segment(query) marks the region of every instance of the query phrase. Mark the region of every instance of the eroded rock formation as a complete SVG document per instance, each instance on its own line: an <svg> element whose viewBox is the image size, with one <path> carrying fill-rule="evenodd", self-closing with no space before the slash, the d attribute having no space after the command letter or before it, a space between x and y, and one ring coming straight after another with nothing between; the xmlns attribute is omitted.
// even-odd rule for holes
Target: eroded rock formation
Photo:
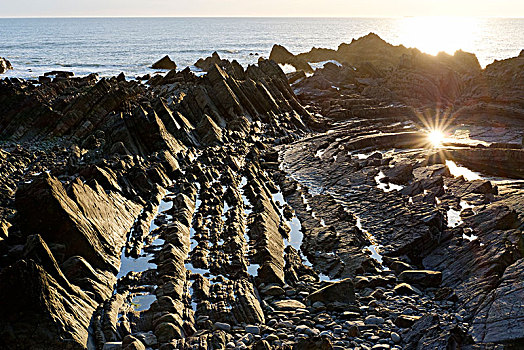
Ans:
<svg viewBox="0 0 524 350"><path fill-rule="evenodd" d="M127 80L123 74L114 78L80 77L61 71L40 78L38 85L15 78L0 81L0 202L0 346L6 349L357 349L430 349L519 347L523 340L523 189L517 179L522 178L522 57L503 60L481 69L474 55L462 52L430 56L413 49L388 44L373 33L335 50L317 49L296 56L276 45L270 58L247 68L214 55L194 64L206 73L199 77L187 69L154 75L145 82ZM430 142L425 130L443 118L450 138L437 145ZM277 64L292 64L299 70L310 70L309 62L334 60L312 74L296 73L286 76Z"/></svg>

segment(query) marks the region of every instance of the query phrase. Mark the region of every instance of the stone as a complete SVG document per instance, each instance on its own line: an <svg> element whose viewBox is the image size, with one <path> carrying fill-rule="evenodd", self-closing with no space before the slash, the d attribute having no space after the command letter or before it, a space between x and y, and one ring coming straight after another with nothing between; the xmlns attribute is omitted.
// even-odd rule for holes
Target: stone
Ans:
<svg viewBox="0 0 524 350"><path fill-rule="evenodd" d="M397 285L396 285L393 290L395 294L402 295L418 295L422 294L419 290L412 286L406 283L401 283Z"/></svg>
<svg viewBox="0 0 524 350"><path fill-rule="evenodd" d="M324 337L318 336L306 339L301 339L293 346L292 350L332 350L333 346L331 342L328 338Z"/></svg>
<svg viewBox="0 0 524 350"><path fill-rule="evenodd" d="M254 344L253 349L256 350L271 350L272 348L270 344L267 340L268 339L260 339Z"/></svg>
<svg viewBox="0 0 524 350"><path fill-rule="evenodd" d="M380 325L384 323L384 319L381 317L379 317L371 315L369 316L367 316L364 321L365 324L378 325Z"/></svg>
<svg viewBox="0 0 524 350"><path fill-rule="evenodd" d="M245 328L245 332L248 333L258 335L260 334L260 327L252 325L247 325Z"/></svg>
<svg viewBox="0 0 524 350"><path fill-rule="evenodd" d="M397 316L394 322L395 325L401 328L408 328L412 326L419 318L420 320L420 316L415 316L400 314L402 315Z"/></svg>
<svg viewBox="0 0 524 350"><path fill-rule="evenodd" d="M10 62L6 59L2 57L0 57L0 74L4 74L8 70L13 68Z"/></svg>
<svg viewBox="0 0 524 350"><path fill-rule="evenodd" d="M285 291L281 287L272 285L274 286L269 286L261 291L263 294L271 296L279 296L285 294Z"/></svg>
<svg viewBox="0 0 524 350"><path fill-rule="evenodd" d="M184 335L183 331L172 323L165 322L158 324L155 328L154 333L159 343L167 343L174 339L183 339Z"/></svg>
<svg viewBox="0 0 524 350"><path fill-rule="evenodd" d="M298 301L289 299L290 300L281 300L277 301L272 304L273 305L275 309L285 311L294 311L298 309L305 309L306 307L304 304Z"/></svg>
<svg viewBox="0 0 524 350"><path fill-rule="evenodd" d="M392 332L390 335L392 341L396 344L400 343L401 342L401 338L399 334L395 332Z"/></svg>
<svg viewBox="0 0 524 350"><path fill-rule="evenodd" d="M412 171L413 173L413 166L409 163L400 163L402 164L397 164L393 167L385 170L384 173L391 183L402 185L409 181L413 176Z"/></svg>
<svg viewBox="0 0 524 350"><path fill-rule="evenodd" d="M360 337L361 335L358 326L354 325L350 325L347 330L347 333L348 337Z"/></svg>
<svg viewBox="0 0 524 350"><path fill-rule="evenodd" d="M310 302L315 302L319 301L325 303L330 303L339 302L344 303L351 304L355 302L354 286L351 279L348 278L341 281L334 282L329 285L311 293L307 298Z"/></svg>
<svg viewBox="0 0 524 350"><path fill-rule="evenodd" d="M215 322L213 326L213 329L218 330L229 332L231 329L231 325L227 323L221 322Z"/></svg>
<svg viewBox="0 0 524 350"><path fill-rule="evenodd" d="M420 270L406 270L401 272L398 278L400 281L405 282L409 284L414 284L425 287L439 287L442 281L442 273L438 271Z"/></svg>
<svg viewBox="0 0 524 350"><path fill-rule="evenodd" d="M103 344L102 350L122 350L122 342L107 342Z"/></svg>
<svg viewBox="0 0 524 350"><path fill-rule="evenodd" d="M293 66L297 71L301 70L306 73L310 73L314 71L313 70L307 61L296 57L292 54L285 48L282 46L275 44L272 49L270 54L269 59L281 64L289 64Z"/></svg>
<svg viewBox="0 0 524 350"><path fill-rule="evenodd" d="M177 68L177 66L175 62L171 60L171 58L167 55L161 59L153 64L152 67L154 69L160 69L173 70Z"/></svg>
<svg viewBox="0 0 524 350"><path fill-rule="evenodd" d="M391 348L389 344L378 344L374 345L371 349L374 350L389 350Z"/></svg>
<svg viewBox="0 0 524 350"><path fill-rule="evenodd" d="M128 335L123 338L122 343L122 350L145 350L146 348L144 344L138 339L132 335Z"/></svg>

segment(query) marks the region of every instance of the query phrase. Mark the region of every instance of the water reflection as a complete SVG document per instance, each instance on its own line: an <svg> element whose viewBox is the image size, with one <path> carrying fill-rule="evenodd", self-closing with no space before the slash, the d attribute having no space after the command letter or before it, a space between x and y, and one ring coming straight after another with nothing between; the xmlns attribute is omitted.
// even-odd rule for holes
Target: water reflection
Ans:
<svg viewBox="0 0 524 350"><path fill-rule="evenodd" d="M478 19L470 17L412 17L400 19L398 23L399 37L402 38L402 43L408 47L416 47L421 51L432 55L436 55L442 51L452 55L456 50L475 51L474 43L480 34L478 30L479 24Z"/></svg>
<svg viewBox="0 0 524 350"><path fill-rule="evenodd" d="M457 165L454 161L450 160L446 160L446 165L448 168L451 174L456 177L463 176L465 180L470 181L482 179L482 178L480 174L481 173L475 172L465 167Z"/></svg>

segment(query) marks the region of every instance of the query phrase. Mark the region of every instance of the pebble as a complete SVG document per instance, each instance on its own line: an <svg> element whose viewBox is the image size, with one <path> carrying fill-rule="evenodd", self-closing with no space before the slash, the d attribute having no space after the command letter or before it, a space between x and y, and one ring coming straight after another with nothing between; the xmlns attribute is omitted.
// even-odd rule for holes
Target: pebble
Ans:
<svg viewBox="0 0 524 350"><path fill-rule="evenodd" d="M369 316L365 318L364 323L370 325L380 325L384 323L384 319L381 317L371 316Z"/></svg>
<svg viewBox="0 0 524 350"><path fill-rule="evenodd" d="M400 343L401 339L400 335L398 333L394 332L392 332L391 335L391 340L395 343Z"/></svg>
<svg viewBox="0 0 524 350"><path fill-rule="evenodd" d="M389 350L391 348L389 344L378 344L374 345L371 349L374 350Z"/></svg>

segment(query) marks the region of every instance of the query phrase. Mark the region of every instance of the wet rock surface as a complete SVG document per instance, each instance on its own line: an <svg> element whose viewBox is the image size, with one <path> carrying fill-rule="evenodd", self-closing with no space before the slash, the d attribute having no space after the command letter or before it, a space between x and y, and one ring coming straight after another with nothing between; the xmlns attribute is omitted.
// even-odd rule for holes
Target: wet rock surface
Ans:
<svg viewBox="0 0 524 350"><path fill-rule="evenodd" d="M0 57L0 75L8 71L6 70L12 69L14 69L13 68L10 62L6 59L2 57Z"/></svg>
<svg viewBox="0 0 524 350"><path fill-rule="evenodd" d="M497 62L482 71L473 55L465 53L429 58L413 49L391 46L372 34L335 50L316 49L296 57L278 45L271 54L279 63L302 64L336 59L309 75L286 76L274 61L262 60L246 69L215 54L195 64L206 73L198 77L187 69L154 75L146 83L116 78L80 77L60 73L37 84L13 79L0 80L0 183L0 324L0 347L7 349L434 349L518 348L524 340L524 307L522 231L524 203L521 158L522 120L518 111L508 120L507 110L522 111L521 80L512 87L502 79L520 75L520 58ZM500 133L487 132L494 126L474 112L462 113L466 98L470 107L487 100L484 95L474 96L464 77L485 76L481 91L504 91L508 99L493 95L489 105L506 106L499 119L509 123ZM432 144L425 129L441 116L426 107L446 104L454 114L446 126L455 137ZM459 136L468 131L468 142Z"/></svg>

